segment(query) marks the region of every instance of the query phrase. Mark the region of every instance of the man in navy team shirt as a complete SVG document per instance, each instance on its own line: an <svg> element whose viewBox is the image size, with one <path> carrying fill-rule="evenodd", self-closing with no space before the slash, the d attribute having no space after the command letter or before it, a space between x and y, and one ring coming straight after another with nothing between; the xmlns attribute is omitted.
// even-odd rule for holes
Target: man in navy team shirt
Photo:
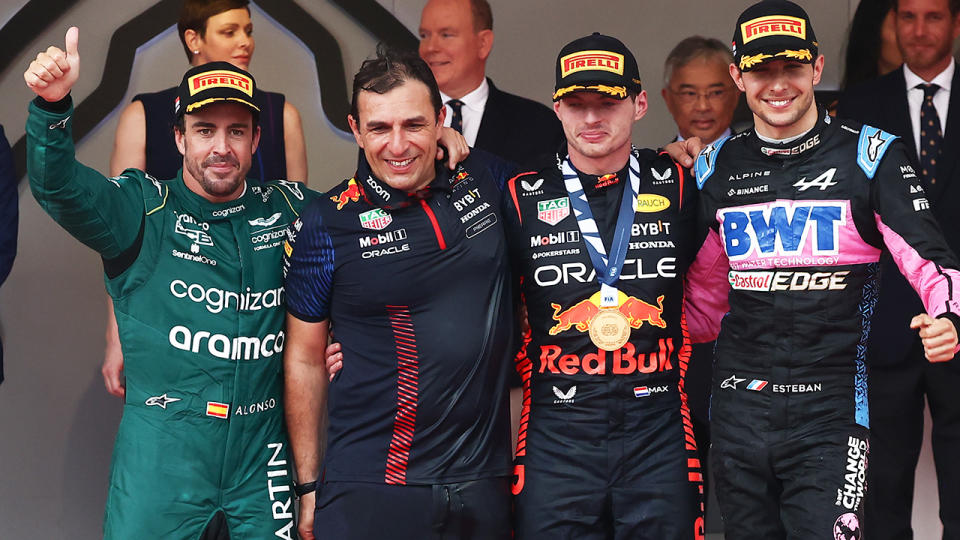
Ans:
<svg viewBox="0 0 960 540"><path fill-rule="evenodd" d="M427 65L414 55L379 50L377 57L364 63L354 80L350 125L362 152L356 174L309 207L290 229L286 252L288 318L285 350L286 414L298 472L302 537L423 539L438 532L447 538L510 539L510 438L507 393L513 346L512 298L499 200L506 171L493 170L479 150L450 171L434 160L444 113L436 83ZM346 364L327 396L324 353L330 329L334 327ZM319 441L323 404L328 403L327 451L321 464Z"/></svg>

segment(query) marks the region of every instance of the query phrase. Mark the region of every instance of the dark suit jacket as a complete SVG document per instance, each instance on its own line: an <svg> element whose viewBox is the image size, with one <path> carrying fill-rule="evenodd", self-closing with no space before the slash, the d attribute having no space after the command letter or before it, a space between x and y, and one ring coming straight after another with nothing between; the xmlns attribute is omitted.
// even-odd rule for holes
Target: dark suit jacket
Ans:
<svg viewBox="0 0 960 540"><path fill-rule="evenodd" d="M18 228L18 179L15 174L13 154L1 126L0 127L0 285L5 280L11 270L16 253ZM0 382L3 382L3 359L2 344L0 344Z"/></svg>
<svg viewBox="0 0 960 540"><path fill-rule="evenodd" d="M909 320L916 314L923 312L923 306L918 297L888 257L884 257L882 267L882 284L880 296L872 322L869 352L871 365L890 365L904 361L911 345L918 342L916 331L909 329ZM916 161L916 153L906 94L904 71L900 68L880 78L862 83L845 92L838 105L838 117L853 119L901 136L912 150L911 158ZM960 253L960 167L957 162L960 151L960 68L954 74L944 137L935 175L937 183L923 186L944 236L954 253Z"/></svg>
<svg viewBox="0 0 960 540"><path fill-rule="evenodd" d="M534 163L538 162L537 157L544 154L556 152L563 139L562 127L553 110L535 101L500 91L488 77L489 92L476 141L475 147L485 150L497 156L521 166L529 166Z"/></svg>

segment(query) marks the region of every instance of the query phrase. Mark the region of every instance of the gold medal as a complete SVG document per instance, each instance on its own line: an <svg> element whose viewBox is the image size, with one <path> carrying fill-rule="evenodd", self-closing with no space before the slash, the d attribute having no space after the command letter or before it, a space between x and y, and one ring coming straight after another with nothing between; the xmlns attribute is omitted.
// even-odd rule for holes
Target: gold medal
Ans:
<svg viewBox="0 0 960 540"><path fill-rule="evenodd" d="M607 351L616 351L623 347L629 339L631 329L627 318L617 308L602 308L593 318L589 327L589 334L592 342L600 349Z"/></svg>

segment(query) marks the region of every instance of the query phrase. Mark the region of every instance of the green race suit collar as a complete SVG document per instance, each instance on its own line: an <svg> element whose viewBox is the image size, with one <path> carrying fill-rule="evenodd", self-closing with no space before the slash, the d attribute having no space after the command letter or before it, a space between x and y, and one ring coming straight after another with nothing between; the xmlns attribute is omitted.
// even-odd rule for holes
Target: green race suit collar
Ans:
<svg viewBox="0 0 960 540"><path fill-rule="evenodd" d="M178 172L176 178L169 182L171 191L181 200L184 207L191 213L205 221L212 221L226 219L243 214L249 199L253 195L248 182L246 182L242 194L236 199L222 203L214 203L195 193L185 186L182 167Z"/></svg>

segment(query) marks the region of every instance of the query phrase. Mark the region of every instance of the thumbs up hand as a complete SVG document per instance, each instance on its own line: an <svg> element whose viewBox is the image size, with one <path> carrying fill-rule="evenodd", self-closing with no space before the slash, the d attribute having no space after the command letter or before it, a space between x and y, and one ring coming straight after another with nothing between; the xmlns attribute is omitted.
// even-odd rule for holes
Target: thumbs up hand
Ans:
<svg viewBox="0 0 960 540"><path fill-rule="evenodd" d="M40 97L49 102L55 102L61 100L69 93L79 76L79 69L80 65L78 47L78 27L70 27L67 32L65 38L65 51L51 45L47 50L38 54L36 59L31 62L24 74L24 79L28 87Z"/></svg>

